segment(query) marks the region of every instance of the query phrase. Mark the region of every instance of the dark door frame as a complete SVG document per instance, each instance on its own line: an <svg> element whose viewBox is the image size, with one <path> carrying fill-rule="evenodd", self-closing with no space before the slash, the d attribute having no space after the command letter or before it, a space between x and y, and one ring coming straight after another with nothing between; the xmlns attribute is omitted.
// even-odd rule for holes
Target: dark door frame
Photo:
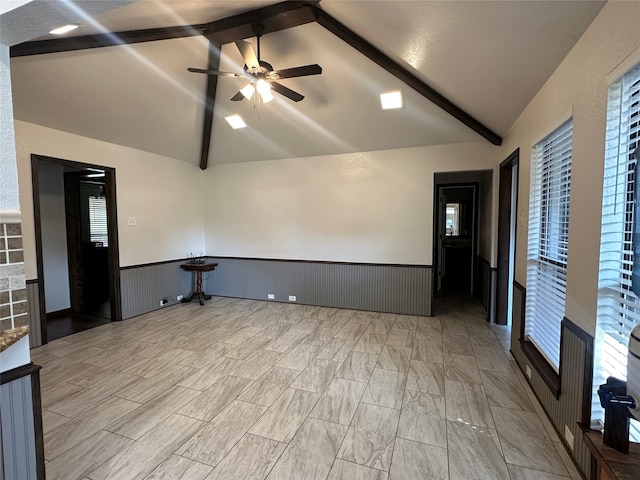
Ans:
<svg viewBox="0 0 640 480"><path fill-rule="evenodd" d="M512 232L514 240L517 229L517 218L512 221L512 211L517 214L519 172L517 168L519 164L519 149L517 149L500 164L498 222L498 230L497 277L495 297L496 305L496 315L495 324L505 325L509 323L508 314L510 301L509 294L512 288L509 284L510 268L515 260L516 243L512 244ZM513 171L516 167L515 185L513 181ZM515 196L515 205L513 201L511 196Z"/></svg>
<svg viewBox="0 0 640 480"><path fill-rule="evenodd" d="M475 278L478 270L476 263L478 252L478 233L479 224L478 220L479 202L480 182L439 183L434 183L434 206L433 210L434 214L433 243L433 267L436 275L439 274L441 258L441 253L439 250L439 238L443 234L441 224L441 213L440 202L441 190L447 188L474 188L474 193L473 198L474 202L473 209L473 217L471 266L470 293L475 293L477 283ZM438 292L437 287L434 286L435 293ZM438 281L436 278L436 286Z"/></svg>
<svg viewBox="0 0 640 480"><path fill-rule="evenodd" d="M40 194L37 162L42 161L76 169L93 169L105 171L105 194L107 203L108 247L108 271L109 295L111 310L111 321L122 321L118 236L115 168L79 162L36 154L31 154L32 189L34 216L34 221L39 298L40 326L43 344L47 343L46 313L43 256L41 220Z"/></svg>

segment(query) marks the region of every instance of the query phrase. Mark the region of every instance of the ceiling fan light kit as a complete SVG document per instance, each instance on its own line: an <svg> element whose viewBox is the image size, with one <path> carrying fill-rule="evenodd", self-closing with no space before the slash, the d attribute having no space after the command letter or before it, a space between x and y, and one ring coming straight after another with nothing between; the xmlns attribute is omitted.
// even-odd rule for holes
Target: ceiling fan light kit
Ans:
<svg viewBox="0 0 640 480"><path fill-rule="evenodd" d="M295 102L301 101L305 96L277 82L277 80L321 74L323 69L316 64L302 66L281 70L274 70L271 64L260 59L260 39L264 31L264 26L260 24L254 24L253 29L256 36L257 54L250 42L242 40L235 43L244 60L244 74L194 68L190 67L188 71L196 73L203 73L208 75L227 76L249 79L249 83L243 87L230 100L239 101L252 98L256 90L260 95L261 103L268 103L274 99L273 91Z"/></svg>

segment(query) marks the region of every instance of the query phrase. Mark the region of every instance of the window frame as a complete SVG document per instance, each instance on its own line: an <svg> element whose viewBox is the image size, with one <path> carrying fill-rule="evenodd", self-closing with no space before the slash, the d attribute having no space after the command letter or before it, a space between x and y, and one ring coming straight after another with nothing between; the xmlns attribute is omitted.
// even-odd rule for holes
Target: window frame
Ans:
<svg viewBox="0 0 640 480"><path fill-rule="evenodd" d="M638 248L635 225L640 192L640 158L636 158L640 142L640 61L611 83L608 93L606 138L603 183L603 196L596 324L596 332L594 344L594 364L592 380L591 423L594 428L603 428L604 415L596 391L609 375L626 380L628 337L633 326L640 323L640 296L633 291L633 272L640 264L634 257L634 249ZM632 421L630 428L631 440L640 441L640 422Z"/></svg>
<svg viewBox="0 0 640 480"><path fill-rule="evenodd" d="M573 119L569 118L540 141L533 145L531 152L531 174L527 263L527 275L524 320L521 325L520 342L522 350L555 397L559 398L561 383L561 347L565 305L571 181ZM545 291L553 291L556 302L542 311L539 307Z"/></svg>

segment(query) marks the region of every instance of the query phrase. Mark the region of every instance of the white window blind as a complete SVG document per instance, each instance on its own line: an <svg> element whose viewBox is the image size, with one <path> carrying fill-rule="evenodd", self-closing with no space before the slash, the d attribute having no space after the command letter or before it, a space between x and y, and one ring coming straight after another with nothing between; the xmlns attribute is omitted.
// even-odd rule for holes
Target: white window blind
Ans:
<svg viewBox="0 0 640 480"><path fill-rule="evenodd" d="M625 380L627 371L627 354L630 331L640 322L640 300L632 291L634 216L640 214L634 207L636 195L640 195L640 179L636 178L636 159L631 156L640 143L640 63L611 86L608 99L602 221L596 335L594 349L594 376L593 380L594 396L592 403L592 424L603 426L604 415L596 392L599 386L610 376ZM640 442L640 423L631 420L631 439Z"/></svg>
<svg viewBox="0 0 640 480"><path fill-rule="evenodd" d="M102 242L104 247L108 246L108 234L107 219L106 198L102 196L89 196L89 222L90 242Z"/></svg>
<svg viewBox="0 0 640 480"><path fill-rule="evenodd" d="M568 237L572 146L572 121L569 120L532 148L531 182L529 216L528 243L527 286L525 317L525 338L533 343L557 372L559 364L560 338L561 322L564 316L565 306L566 276Z"/></svg>

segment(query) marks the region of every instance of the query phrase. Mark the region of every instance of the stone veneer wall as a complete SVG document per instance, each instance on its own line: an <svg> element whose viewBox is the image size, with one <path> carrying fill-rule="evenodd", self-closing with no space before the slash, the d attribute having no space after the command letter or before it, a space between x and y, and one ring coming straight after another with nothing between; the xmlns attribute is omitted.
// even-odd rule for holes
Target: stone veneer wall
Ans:
<svg viewBox="0 0 640 480"><path fill-rule="evenodd" d="M0 331L29 325L29 318L27 302L26 280L24 270L24 259L22 241L21 223L4 221L0 225Z"/></svg>

